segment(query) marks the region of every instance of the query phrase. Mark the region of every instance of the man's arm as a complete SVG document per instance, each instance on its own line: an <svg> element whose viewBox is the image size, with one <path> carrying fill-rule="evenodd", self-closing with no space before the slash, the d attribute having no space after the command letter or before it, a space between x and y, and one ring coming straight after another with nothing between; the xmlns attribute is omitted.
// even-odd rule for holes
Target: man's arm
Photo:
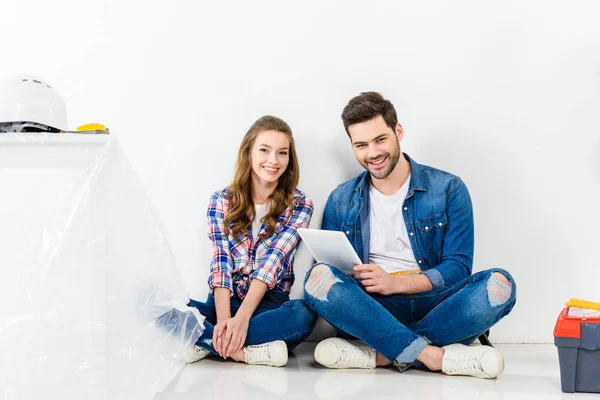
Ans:
<svg viewBox="0 0 600 400"><path fill-rule="evenodd" d="M372 293L378 293L383 295L398 294L414 294L424 292L432 289L432 285L428 277L422 274L400 275L393 275L383 270L379 265L372 264L356 265L354 268L355 273L354 277L359 280L367 292Z"/></svg>
<svg viewBox="0 0 600 400"><path fill-rule="evenodd" d="M324 210L322 222L321 226L321 230L326 230L339 231L340 229L339 225L337 221L337 217L334 206L334 194L335 190L330 193L330 194L326 203L325 209Z"/></svg>
<svg viewBox="0 0 600 400"><path fill-rule="evenodd" d="M472 271L474 244L474 231L473 212L471 200L467 187L460 178L456 177L449 191L446 214L448 219L445 230L441 259L441 263L433 268L422 272L422 274L428 277L434 289L438 289L459 282L469 276Z"/></svg>
<svg viewBox="0 0 600 400"><path fill-rule="evenodd" d="M380 293L385 295L390 294L415 294L441 288L447 285L456 283L471 275L474 244L473 212L470 196L465 184L457 177L453 182L450 190L446 214L448 218L442 252L442 262L435 267L417 274L403 275L393 275L384 271L378 266L368 269L372 272L368 276L373 280L368 282L371 286L366 287L367 291Z"/></svg>
<svg viewBox="0 0 600 400"><path fill-rule="evenodd" d="M430 280L426 275L422 274L413 274L409 275L392 275L394 286L393 293L400 294L415 294L423 292L432 290L433 286Z"/></svg>

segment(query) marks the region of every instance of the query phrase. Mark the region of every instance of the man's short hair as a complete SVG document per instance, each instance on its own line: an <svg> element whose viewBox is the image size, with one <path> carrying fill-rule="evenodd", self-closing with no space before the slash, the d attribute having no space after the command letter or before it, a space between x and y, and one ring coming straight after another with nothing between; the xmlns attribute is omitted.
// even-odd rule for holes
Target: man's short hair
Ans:
<svg viewBox="0 0 600 400"><path fill-rule="evenodd" d="M398 122L396 110L391 102L383 97L379 92L363 92L350 100L343 110L341 117L348 136L350 136L348 129L350 125L367 121L381 115L388 126L394 130Z"/></svg>

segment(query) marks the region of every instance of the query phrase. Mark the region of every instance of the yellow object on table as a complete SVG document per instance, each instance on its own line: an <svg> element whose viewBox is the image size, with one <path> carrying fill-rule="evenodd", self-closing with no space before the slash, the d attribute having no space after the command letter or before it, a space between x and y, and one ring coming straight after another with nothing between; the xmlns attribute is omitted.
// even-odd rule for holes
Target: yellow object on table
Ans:
<svg viewBox="0 0 600 400"><path fill-rule="evenodd" d="M97 123L88 123L90 124L85 124L78 127L77 126L77 131L88 131L103 130L107 130L107 129L103 124Z"/></svg>
<svg viewBox="0 0 600 400"><path fill-rule="evenodd" d="M89 123L91 124L87 124L79 126L76 131L68 131L64 133L69 133L92 134L108 134L110 133L108 128L102 124L96 123Z"/></svg>

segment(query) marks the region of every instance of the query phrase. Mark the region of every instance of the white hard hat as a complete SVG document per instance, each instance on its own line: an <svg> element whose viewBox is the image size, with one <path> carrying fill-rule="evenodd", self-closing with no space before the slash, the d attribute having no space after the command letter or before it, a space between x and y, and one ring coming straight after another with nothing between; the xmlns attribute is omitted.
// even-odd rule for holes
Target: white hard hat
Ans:
<svg viewBox="0 0 600 400"><path fill-rule="evenodd" d="M4 123L19 122L29 122L44 125L61 130L68 130L66 108L65 102L55 89L49 84L41 79L32 76L18 75L4 80L0 81L0 124Z"/></svg>

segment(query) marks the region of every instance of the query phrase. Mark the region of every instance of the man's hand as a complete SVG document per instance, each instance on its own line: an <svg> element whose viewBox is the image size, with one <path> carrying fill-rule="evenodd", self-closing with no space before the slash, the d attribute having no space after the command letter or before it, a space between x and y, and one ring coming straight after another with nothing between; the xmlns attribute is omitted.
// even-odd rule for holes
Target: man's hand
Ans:
<svg viewBox="0 0 600 400"><path fill-rule="evenodd" d="M371 264L356 265L353 269L355 273L354 278L360 281L365 288L366 291L370 293L378 293L383 295L387 295L395 293L395 289L396 277L384 271L379 265Z"/></svg>
<svg viewBox="0 0 600 400"><path fill-rule="evenodd" d="M380 266L372 264L366 264L362 265L358 265L353 268L355 273L354 278L360 280L365 289L369 293L378 293L382 295L399 294L414 294L432 290L433 288L430 280L426 275L416 273L408 275L393 275L383 270Z"/></svg>

